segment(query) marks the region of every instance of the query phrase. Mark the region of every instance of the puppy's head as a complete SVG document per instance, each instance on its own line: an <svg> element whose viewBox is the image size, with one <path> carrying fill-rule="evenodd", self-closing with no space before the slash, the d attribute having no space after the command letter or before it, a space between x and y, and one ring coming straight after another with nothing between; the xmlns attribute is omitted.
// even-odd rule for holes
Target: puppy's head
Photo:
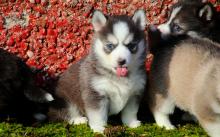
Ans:
<svg viewBox="0 0 220 137"><path fill-rule="evenodd" d="M124 15L116 16L112 16L106 17L103 13L99 11L95 11L92 18L92 22L96 35L94 40L93 51L101 65L119 76L126 77L129 72L133 71L140 66L144 64L146 53L146 44L144 31L146 23L146 16L144 10L137 10L132 17L129 17Z"/></svg>
<svg viewBox="0 0 220 137"><path fill-rule="evenodd" d="M174 36L183 35L188 35L188 36L200 38L206 36L210 30L214 28L216 18L215 17L216 12L212 4L207 2L206 1L206 0L182 0L175 4L172 8L167 22L158 26L158 28L161 32L163 36L165 38L172 35Z"/></svg>

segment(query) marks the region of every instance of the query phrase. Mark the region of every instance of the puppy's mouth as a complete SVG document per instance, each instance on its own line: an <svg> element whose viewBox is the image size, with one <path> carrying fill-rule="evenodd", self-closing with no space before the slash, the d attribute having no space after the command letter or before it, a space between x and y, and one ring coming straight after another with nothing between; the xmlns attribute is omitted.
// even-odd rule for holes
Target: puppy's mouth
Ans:
<svg viewBox="0 0 220 137"><path fill-rule="evenodd" d="M124 66L118 66L115 68L117 76L120 77L127 77L128 75L128 68Z"/></svg>

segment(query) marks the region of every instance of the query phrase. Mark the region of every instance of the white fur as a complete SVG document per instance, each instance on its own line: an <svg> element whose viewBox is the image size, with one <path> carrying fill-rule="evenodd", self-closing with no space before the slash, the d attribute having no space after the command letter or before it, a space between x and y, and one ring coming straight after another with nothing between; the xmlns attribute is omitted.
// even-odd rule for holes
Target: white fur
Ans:
<svg viewBox="0 0 220 137"><path fill-rule="evenodd" d="M90 108L91 107L86 107L86 113L89 120L89 124L90 126L93 130L95 132L103 133L106 125L107 125L108 111L108 101L107 99L103 99L100 103L100 107L96 109Z"/></svg>
<svg viewBox="0 0 220 137"><path fill-rule="evenodd" d="M171 15L169 19L166 23L159 25L158 28L162 34L162 36L165 36L170 34L171 33L170 24L173 20L177 14L178 14L181 9L181 7L175 7L177 8L173 9Z"/></svg>
<svg viewBox="0 0 220 137"><path fill-rule="evenodd" d="M162 106L160 106L159 110L158 110L154 112L153 113L156 123L161 127L165 127L167 129L173 129L175 128L171 123L169 119L169 114L172 114L174 111L175 106L174 102L171 98L167 98L163 103Z"/></svg>
<svg viewBox="0 0 220 137"><path fill-rule="evenodd" d="M110 106L109 115L118 113L124 108L127 103L128 99L133 95L138 94L143 94L139 91L144 88L145 82L145 80L143 76L140 76L140 74L133 74L129 79L127 78L122 78L114 79L103 77L94 77L92 80L92 84L96 91L100 91L100 94L109 97L110 101Z"/></svg>
<svg viewBox="0 0 220 137"><path fill-rule="evenodd" d="M69 104L69 106L68 110L69 114L68 123L70 124L74 124L78 125L79 124L83 124L87 123L88 119L87 121L87 118L82 116L79 111L77 107L78 106L72 105L74 104Z"/></svg>
<svg viewBox="0 0 220 137"><path fill-rule="evenodd" d="M113 25L113 33L118 40L121 45L122 43L128 35L129 33L130 35L128 24L125 22L120 21L118 22L117 23Z"/></svg>
<svg viewBox="0 0 220 137"><path fill-rule="evenodd" d="M77 125L82 124L86 124L88 121L87 117L76 117L74 120L74 124Z"/></svg>
<svg viewBox="0 0 220 137"><path fill-rule="evenodd" d="M193 38L201 38L201 36L198 36L200 35L196 32L194 31L190 31L186 33L188 34L187 35L192 37Z"/></svg>
<svg viewBox="0 0 220 137"><path fill-rule="evenodd" d="M46 93L45 96L46 100L49 101L53 101L54 99L52 95L48 93Z"/></svg>
<svg viewBox="0 0 220 137"><path fill-rule="evenodd" d="M112 63L113 67L117 67L118 65L118 61L119 59L123 59L126 60L126 64L129 65L131 61L132 55L128 48L123 45L122 46L121 44L117 46L115 50L113 50L111 54L112 60L113 62Z"/></svg>
<svg viewBox="0 0 220 137"><path fill-rule="evenodd" d="M129 127L134 128L140 126L141 122L138 120L137 119L137 114L139 106L138 103L139 102L138 99L140 98L137 98L133 96L134 97L132 97L128 100L127 104L122 111L121 115L122 119L122 122Z"/></svg>
<svg viewBox="0 0 220 137"><path fill-rule="evenodd" d="M213 100L211 104L211 107L214 112L218 114L220 114L220 106L219 102L218 102L215 100Z"/></svg>
<svg viewBox="0 0 220 137"><path fill-rule="evenodd" d="M123 44L127 45L128 44L133 40L134 36L133 32L132 34L131 32L124 41Z"/></svg>
<svg viewBox="0 0 220 137"><path fill-rule="evenodd" d="M219 137L220 135L220 125L219 121L215 123L214 122L212 123L205 123L204 125L205 129L211 137Z"/></svg>
<svg viewBox="0 0 220 137"><path fill-rule="evenodd" d="M158 111L154 113L154 117L156 122L158 126L163 127L164 127L168 130L172 129L176 129L175 128L171 123L169 119L169 115L159 111Z"/></svg>

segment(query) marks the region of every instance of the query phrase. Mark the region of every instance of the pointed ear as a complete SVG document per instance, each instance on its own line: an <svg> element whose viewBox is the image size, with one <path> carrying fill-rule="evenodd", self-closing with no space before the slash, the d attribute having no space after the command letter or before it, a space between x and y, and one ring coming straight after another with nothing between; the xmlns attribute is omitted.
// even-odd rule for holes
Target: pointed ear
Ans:
<svg viewBox="0 0 220 137"><path fill-rule="evenodd" d="M206 21L211 21L213 17L214 13L214 9L212 5L213 4L208 3L206 4L205 4L199 9L199 13L198 14L199 18L200 18Z"/></svg>
<svg viewBox="0 0 220 137"><path fill-rule="evenodd" d="M135 12L132 18L132 19L137 26L138 26L140 30L144 30L147 23L146 15L144 10L139 10L135 11Z"/></svg>
<svg viewBox="0 0 220 137"><path fill-rule="evenodd" d="M95 31L100 31L103 26L105 25L107 20L104 14L100 11L96 10L93 14L92 19L92 24Z"/></svg>
<svg viewBox="0 0 220 137"><path fill-rule="evenodd" d="M185 3L187 2L188 3L196 2L201 3L207 3L209 1L207 0L178 0L178 2Z"/></svg>

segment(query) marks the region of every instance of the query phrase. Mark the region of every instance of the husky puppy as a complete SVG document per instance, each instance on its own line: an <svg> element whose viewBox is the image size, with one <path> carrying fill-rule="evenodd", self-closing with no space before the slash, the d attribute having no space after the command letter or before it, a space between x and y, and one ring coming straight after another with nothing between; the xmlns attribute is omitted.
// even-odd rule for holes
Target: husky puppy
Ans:
<svg viewBox="0 0 220 137"><path fill-rule="evenodd" d="M175 105L176 106L185 111L189 112L196 117L198 121L211 137L219 137L220 133L220 92L218 82L220 78L220 45L216 37L212 33L218 34L218 30L214 31L214 28L209 30L209 36L201 31L194 30L195 34L199 34L198 37L192 37L189 33L185 33L178 35L171 32L168 39L164 39L163 34L158 33L164 33L161 28L164 24L159 27L160 31L154 30L157 33L153 36L162 36L158 38L153 37L158 41L154 42L158 45L153 45L151 51L154 56L149 77L149 83L148 100L149 106L154 116L155 120L158 125L167 129L171 129L176 128L171 123L168 116L173 113ZM181 12L181 8L175 12L172 12L170 17L179 15ZM207 6L205 3L200 10ZM208 14L203 15L207 16Z"/></svg>
<svg viewBox="0 0 220 137"><path fill-rule="evenodd" d="M219 27L220 21L220 15L215 9L212 4L203 0L182 0L175 4L172 8L167 22L158 26L158 28L162 33L163 38L170 36L187 35L192 37L201 38L208 38L219 43L220 41L219 36L220 38L220 25Z"/></svg>
<svg viewBox="0 0 220 137"><path fill-rule="evenodd" d="M0 75L1 73L0 82L0 118L3 114L3 116L13 115L13 117L25 116L24 117L33 112L34 117L39 120L43 120L41 119L46 117L40 113L38 113L36 107L37 109L36 103L43 103L48 102L53 100L53 96L42 89L36 86L35 82L34 81L34 75L33 73L25 63L18 57L2 49L0 49Z"/></svg>
<svg viewBox="0 0 220 137"><path fill-rule="evenodd" d="M56 99L50 110L49 115L52 120L64 120L74 124L86 123L88 118L89 126L96 132L102 132L103 134L104 128L107 124L107 120L109 115L117 114L121 111L122 122L126 125L134 128L140 125L140 121L136 119L140 100L144 91L146 80L146 74L144 64L146 56L146 39L144 31L146 22L145 12L143 10L139 10L131 17L122 15L105 17L103 13L99 11L95 11L92 18L92 23L95 33L93 44L89 53L86 57L79 62L73 65L65 72L61 76L57 83L55 94Z"/></svg>

